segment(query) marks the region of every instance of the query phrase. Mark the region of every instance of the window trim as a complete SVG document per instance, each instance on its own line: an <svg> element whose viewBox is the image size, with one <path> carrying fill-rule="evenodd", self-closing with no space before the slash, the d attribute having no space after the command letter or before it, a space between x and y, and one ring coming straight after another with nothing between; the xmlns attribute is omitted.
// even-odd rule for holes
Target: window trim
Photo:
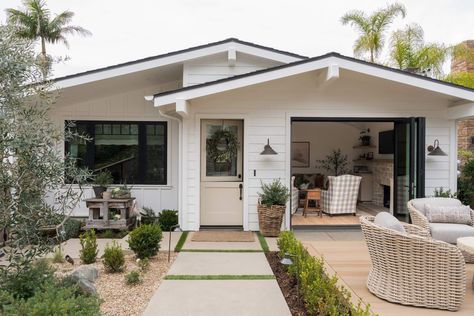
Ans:
<svg viewBox="0 0 474 316"><path fill-rule="evenodd" d="M112 121L104 120L65 120L65 129L69 122L73 122L77 124L86 124L87 135L94 140L86 143L87 148L86 153L85 163L87 167L95 166L94 158L95 150L95 124L138 124L138 175L139 183L130 183L130 185L135 185L139 186L143 185L150 186L169 186L168 179L169 179L168 174L169 169L168 162L169 147L168 146L168 121L124 121L110 120ZM146 155L144 154L146 147L146 125L162 125L164 128L164 132L163 137L165 150L163 164L165 170L164 175L163 183L143 183L146 175ZM70 143L66 140L64 143L64 152L66 156L70 151ZM121 185L119 184L112 184L112 186L117 185Z"/></svg>

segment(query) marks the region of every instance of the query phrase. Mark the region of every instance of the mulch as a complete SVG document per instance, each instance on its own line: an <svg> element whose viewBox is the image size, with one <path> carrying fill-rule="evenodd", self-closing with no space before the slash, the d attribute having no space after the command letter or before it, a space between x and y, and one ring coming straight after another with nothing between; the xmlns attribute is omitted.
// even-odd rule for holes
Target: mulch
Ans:
<svg viewBox="0 0 474 316"><path fill-rule="evenodd" d="M306 311L305 305L303 300L300 295L298 295L296 278L290 276L280 262L280 259L277 252L267 252L266 256L276 278L280 288L284 296L291 313L294 316L304 316L309 315Z"/></svg>

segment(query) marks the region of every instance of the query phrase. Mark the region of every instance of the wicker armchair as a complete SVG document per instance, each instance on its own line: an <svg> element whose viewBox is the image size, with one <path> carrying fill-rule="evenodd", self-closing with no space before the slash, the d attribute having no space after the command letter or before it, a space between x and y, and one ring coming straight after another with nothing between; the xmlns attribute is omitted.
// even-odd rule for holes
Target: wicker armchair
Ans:
<svg viewBox="0 0 474 316"><path fill-rule="evenodd" d="M372 263L372 267L369 273L367 284L369 291L378 297L391 302L407 305L455 311L459 309L463 302L466 288L466 275L464 258L458 248L450 244L429 238L429 232L415 225L403 224L407 234L402 233L377 225L373 223L374 217L370 216L360 216L361 226L368 248Z"/></svg>
<svg viewBox="0 0 474 316"><path fill-rule="evenodd" d="M329 183L328 190L322 190L321 200L323 211L324 212L331 215L336 214L356 214L357 201L361 177L350 175L342 175L337 177L333 176L328 176Z"/></svg>

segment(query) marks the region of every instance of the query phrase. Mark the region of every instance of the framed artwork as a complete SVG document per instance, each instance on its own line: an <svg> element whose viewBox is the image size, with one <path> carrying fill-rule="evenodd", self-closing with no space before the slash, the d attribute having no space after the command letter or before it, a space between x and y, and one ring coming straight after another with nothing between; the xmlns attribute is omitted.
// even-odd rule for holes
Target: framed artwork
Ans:
<svg viewBox="0 0 474 316"><path fill-rule="evenodd" d="M310 142L292 142L291 153L291 166L294 167L304 168L310 166Z"/></svg>

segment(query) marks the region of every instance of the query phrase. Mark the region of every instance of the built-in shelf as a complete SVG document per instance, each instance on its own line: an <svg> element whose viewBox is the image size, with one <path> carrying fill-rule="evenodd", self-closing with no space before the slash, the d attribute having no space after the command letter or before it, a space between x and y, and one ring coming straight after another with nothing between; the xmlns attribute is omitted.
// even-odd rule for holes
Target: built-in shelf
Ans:
<svg viewBox="0 0 474 316"><path fill-rule="evenodd" d="M353 148L376 148L376 146L374 145L357 145L353 146Z"/></svg>
<svg viewBox="0 0 474 316"><path fill-rule="evenodd" d="M393 159L369 159L371 160L365 159L354 159L353 162L393 162Z"/></svg>

